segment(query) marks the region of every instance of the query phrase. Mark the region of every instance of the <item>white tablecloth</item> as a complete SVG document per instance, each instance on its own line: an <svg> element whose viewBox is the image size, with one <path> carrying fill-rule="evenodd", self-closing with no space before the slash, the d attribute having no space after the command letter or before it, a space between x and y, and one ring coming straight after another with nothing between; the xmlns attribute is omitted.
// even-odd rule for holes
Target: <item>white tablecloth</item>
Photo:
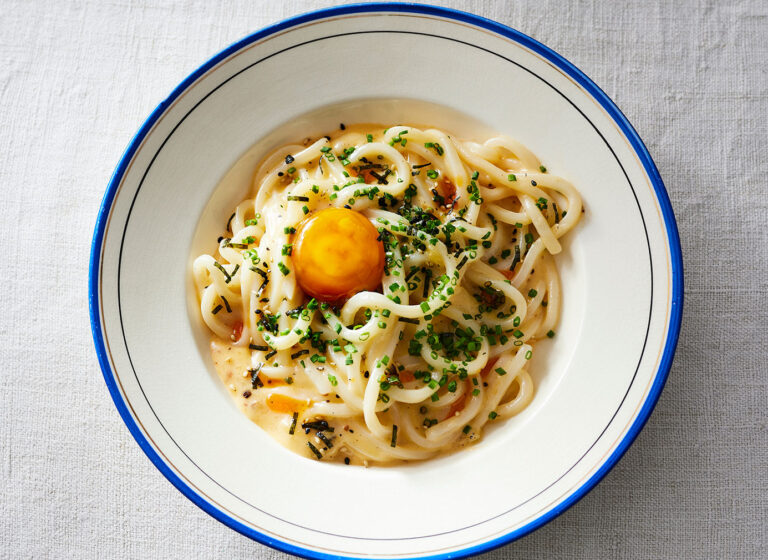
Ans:
<svg viewBox="0 0 768 560"><path fill-rule="evenodd" d="M181 79L218 50L250 32L290 15L332 4L318 0L157 3L150 0L67 2L3 0L0 7L0 248L4 289L0 293L0 433L3 493L0 502L0 558L288 558L239 535L209 517L176 491L149 462L124 427L109 397L92 347L87 309L87 263L93 225L107 181L127 142L151 110ZM686 269L685 313L676 361L658 407L638 440L608 477L582 501L548 526L513 544L488 554L487 558L768 558L768 457L766 427L768 340L768 2L696 0L628 3L518 0L513 2L439 2L499 20L542 41L574 62L614 99L645 140L665 180L678 219Z"/></svg>

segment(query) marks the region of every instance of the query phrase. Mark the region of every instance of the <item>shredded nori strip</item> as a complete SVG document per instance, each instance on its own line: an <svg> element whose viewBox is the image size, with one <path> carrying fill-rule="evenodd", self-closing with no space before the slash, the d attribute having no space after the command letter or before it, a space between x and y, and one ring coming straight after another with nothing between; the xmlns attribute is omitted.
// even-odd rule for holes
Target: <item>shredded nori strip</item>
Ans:
<svg viewBox="0 0 768 560"><path fill-rule="evenodd" d="M417 325L419 324L419 320L414 318L400 317L398 317L398 321Z"/></svg>
<svg viewBox="0 0 768 560"><path fill-rule="evenodd" d="M457 270L461 269L466 263L468 259L469 258L465 255L456 267Z"/></svg>
<svg viewBox="0 0 768 560"><path fill-rule="evenodd" d="M432 165L431 163L427 163L423 164L417 165L412 165L413 170L414 169L418 169Z"/></svg>
<svg viewBox="0 0 768 560"><path fill-rule="evenodd" d="M231 242L226 245L230 247L238 249L246 249L248 248L248 244L240 243L231 243Z"/></svg>
<svg viewBox="0 0 768 560"><path fill-rule="evenodd" d="M308 446L318 459L322 459L322 455L318 449L310 442L308 440L307 444Z"/></svg>
<svg viewBox="0 0 768 560"><path fill-rule="evenodd" d="M267 273L263 270L259 268L253 266L249 268L254 272L258 274L264 278L268 280Z"/></svg>
<svg viewBox="0 0 768 560"><path fill-rule="evenodd" d="M290 427L289 432L290 435L294 435L298 417L298 412L294 412L293 415L292 422Z"/></svg>
<svg viewBox="0 0 768 560"><path fill-rule="evenodd" d="M213 314L215 315L216 314L222 309L222 305L218 304L220 305L217 305L213 308L212 313Z"/></svg>
<svg viewBox="0 0 768 560"><path fill-rule="evenodd" d="M263 381L259 378L259 373L264 363L260 363L256 368L248 370L251 375L252 388L257 389L264 386Z"/></svg>
<svg viewBox="0 0 768 560"><path fill-rule="evenodd" d="M277 354L277 350L273 350L271 351L265 355L265 359L268 360L270 359Z"/></svg>
<svg viewBox="0 0 768 560"><path fill-rule="evenodd" d="M311 421L302 423L301 427L306 430L309 429L313 429L319 431L328 431L333 432L334 428L329 426L326 420L319 420L317 421Z"/></svg>
<svg viewBox="0 0 768 560"><path fill-rule="evenodd" d="M406 282L410 280L415 274L421 270L423 270L418 267L414 267L408 274L405 278ZM410 227L409 226L409 230L414 228Z"/></svg>
<svg viewBox="0 0 768 560"><path fill-rule="evenodd" d="M306 354L310 354L308 349L303 349L291 354L291 359L296 359L301 356Z"/></svg>
<svg viewBox="0 0 768 560"><path fill-rule="evenodd" d="M392 436L390 446L394 448L395 446L396 448L397 440L397 435L398 427L397 425L393 425L392 430Z"/></svg>
<svg viewBox="0 0 768 560"><path fill-rule="evenodd" d="M513 259L512 263L509 268L510 271L513 271L518 263L520 262L521 258L519 245L515 245L515 255Z"/></svg>
<svg viewBox="0 0 768 560"><path fill-rule="evenodd" d="M221 264L217 262L214 262L214 266L217 268L224 274L226 279L225 282L228 283L231 281L231 276Z"/></svg>
<svg viewBox="0 0 768 560"><path fill-rule="evenodd" d="M300 201L305 202L309 201L309 197L305 196L296 196L291 195L287 196L287 201Z"/></svg>
<svg viewBox="0 0 768 560"><path fill-rule="evenodd" d="M265 345L263 345L249 344L249 349L254 350L264 351L268 351L269 347Z"/></svg>
<svg viewBox="0 0 768 560"><path fill-rule="evenodd" d="M425 298L427 297L429 293L431 277L432 275L431 270L427 270L425 273L425 277L423 289L423 297Z"/></svg>
<svg viewBox="0 0 768 560"><path fill-rule="evenodd" d="M257 297L261 295L264 289L269 282L269 280L270 279L266 278L264 280L257 291Z"/></svg>
<svg viewBox="0 0 768 560"><path fill-rule="evenodd" d="M229 218L226 227L227 230L230 230L231 225L231 221L232 221L236 214L234 212Z"/></svg>
<svg viewBox="0 0 768 560"><path fill-rule="evenodd" d="M377 183L379 184L386 185L390 183L387 180L388 175L389 175L393 172L389 169L386 169L384 173L380 175L373 171L370 172L370 175L377 179Z"/></svg>
<svg viewBox="0 0 768 560"><path fill-rule="evenodd" d="M560 216L558 210L557 205L553 200L552 205L554 211L555 221L556 224L560 222Z"/></svg>
<svg viewBox="0 0 768 560"><path fill-rule="evenodd" d="M318 437L328 448L332 448L334 446L333 445L328 437L322 432L317 432L316 437Z"/></svg>
<svg viewBox="0 0 768 560"><path fill-rule="evenodd" d="M388 166L384 164L374 163L366 163L365 165L359 166L357 167L358 171L366 170L371 169L386 169ZM369 161L364 158L361 158L361 161Z"/></svg>
<svg viewBox="0 0 768 560"><path fill-rule="evenodd" d="M220 296L220 298L224 303L225 306L228 313L231 313L232 311L231 307L228 301L224 296Z"/></svg>

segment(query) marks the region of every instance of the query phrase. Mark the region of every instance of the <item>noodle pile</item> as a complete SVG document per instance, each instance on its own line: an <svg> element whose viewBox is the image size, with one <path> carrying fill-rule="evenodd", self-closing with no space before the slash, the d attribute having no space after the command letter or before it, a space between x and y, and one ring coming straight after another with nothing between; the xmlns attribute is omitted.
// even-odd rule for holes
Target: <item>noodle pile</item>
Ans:
<svg viewBox="0 0 768 560"><path fill-rule="evenodd" d="M201 255L194 261L193 272L205 325L229 347L250 349L250 368L242 372L248 390L243 393L241 406L285 418L277 426L299 442L293 447L309 457L358 463L421 460L477 440L487 422L497 422L521 412L533 399L534 386L527 369L537 339L554 336L561 303L560 281L552 256L562 251L559 239L574 227L582 215L580 195L568 181L548 172L522 144L502 135L480 143L457 140L442 130L358 125L343 128L331 136L279 148L261 163L254 176L253 197L237 206L215 255ZM298 286L291 251L295 229L312 213L331 206L360 211L378 230L387 256L379 290L359 292L333 306L307 297Z"/></svg>

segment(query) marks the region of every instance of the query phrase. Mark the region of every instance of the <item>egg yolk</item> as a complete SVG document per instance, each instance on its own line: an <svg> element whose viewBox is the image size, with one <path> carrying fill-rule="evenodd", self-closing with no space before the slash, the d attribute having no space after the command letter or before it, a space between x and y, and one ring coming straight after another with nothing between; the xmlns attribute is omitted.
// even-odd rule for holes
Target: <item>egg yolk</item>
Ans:
<svg viewBox="0 0 768 560"><path fill-rule="evenodd" d="M291 414L295 412L301 412L309 406L309 401L297 399L278 393L274 393L269 395L266 401L267 406L274 412L285 414Z"/></svg>
<svg viewBox="0 0 768 560"><path fill-rule="evenodd" d="M380 283L384 265L384 248L376 228L360 213L345 208L328 208L311 215L298 226L293 245L293 261L298 283L305 293L321 301L337 302L362 291L375 289Z"/></svg>

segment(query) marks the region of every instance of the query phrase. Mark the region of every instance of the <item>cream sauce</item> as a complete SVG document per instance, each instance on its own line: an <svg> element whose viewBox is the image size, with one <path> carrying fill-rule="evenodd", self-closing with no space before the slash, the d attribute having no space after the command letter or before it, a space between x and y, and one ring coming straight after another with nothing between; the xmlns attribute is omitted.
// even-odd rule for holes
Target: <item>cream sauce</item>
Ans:
<svg viewBox="0 0 768 560"><path fill-rule="evenodd" d="M326 442L316 436L316 430L311 430L308 435L302 427L302 423L318 419L306 417L305 411L312 403L309 399L305 404L299 401L282 399L280 388L286 386L285 380L274 380L261 376L263 386L254 388L252 381L251 351L246 347L237 347L215 336L210 343L211 355L217 374L231 395L238 408L252 421L258 425L283 446L292 451L308 458L317 459L307 443L312 443L323 455L323 460L342 462L349 458L349 464L367 465L368 461L358 455L343 444L348 441L354 442L357 434L342 420L326 420L333 431L322 432L334 447L329 448ZM308 394L316 393L316 389L306 377L304 374L290 376L294 390L306 389ZM289 432L293 423L293 412L298 413L293 435ZM343 402L331 394L326 396L330 402Z"/></svg>

